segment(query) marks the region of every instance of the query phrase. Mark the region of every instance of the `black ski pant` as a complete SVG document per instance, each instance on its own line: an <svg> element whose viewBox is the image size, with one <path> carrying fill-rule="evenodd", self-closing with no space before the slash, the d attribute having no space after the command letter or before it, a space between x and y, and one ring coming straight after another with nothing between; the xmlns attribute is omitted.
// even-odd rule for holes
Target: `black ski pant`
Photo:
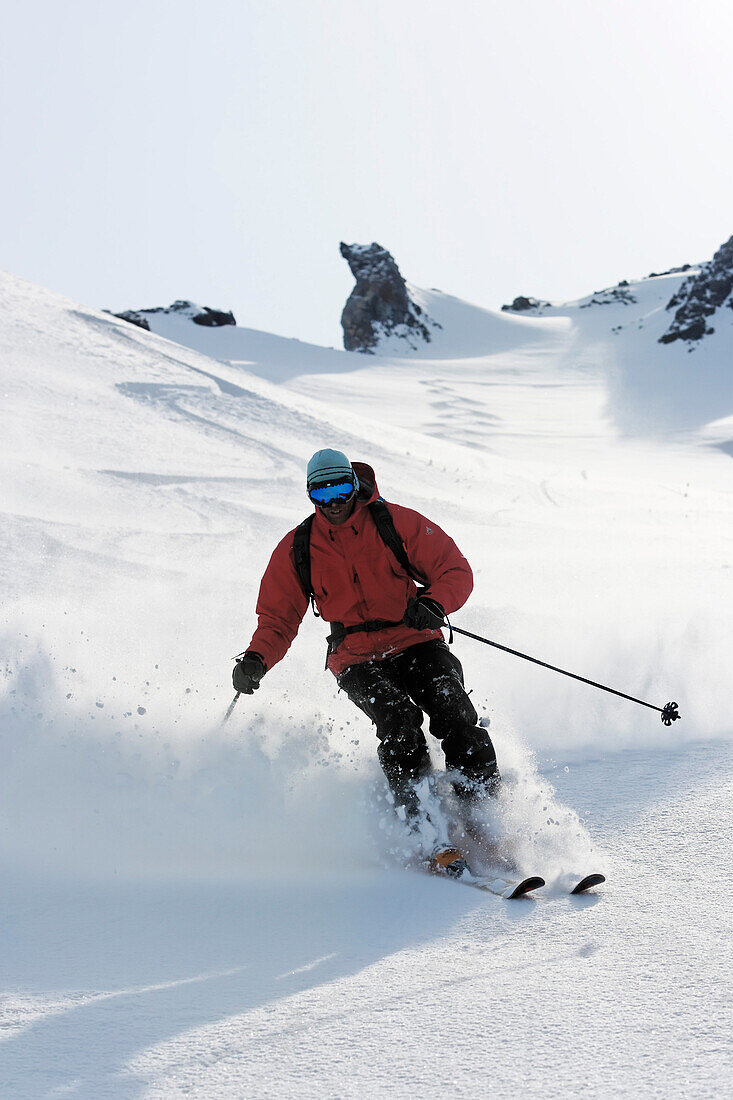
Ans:
<svg viewBox="0 0 733 1100"><path fill-rule="evenodd" d="M410 808L410 788L414 782L430 772L430 759L423 727L424 711L429 717L429 732L441 742L447 767L461 774L453 786L459 796L469 798L479 785L490 790L495 789L499 781L495 750L486 730L477 725L477 714L464 688L461 664L442 640L433 640L417 644L391 657L351 666L339 675L338 684L355 704L374 722L379 740L378 757L397 803Z"/></svg>

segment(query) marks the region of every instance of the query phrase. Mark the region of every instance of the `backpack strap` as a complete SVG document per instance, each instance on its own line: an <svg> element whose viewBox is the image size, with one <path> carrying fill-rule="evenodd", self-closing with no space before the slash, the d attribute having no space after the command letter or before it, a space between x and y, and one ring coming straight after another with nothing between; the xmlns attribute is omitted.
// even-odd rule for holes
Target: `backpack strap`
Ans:
<svg viewBox="0 0 733 1100"><path fill-rule="evenodd" d="M403 570L420 585L427 586L427 579L410 563L405 546L396 529L392 516L384 499L381 497L367 505L382 541L391 552ZM316 616L320 617L316 608L311 576L310 539L315 513L312 513L295 528L292 547L294 565L302 588ZM352 630L365 629L357 627Z"/></svg>
<svg viewBox="0 0 733 1100"><path fill-rule="evenodd" d="M386 502L381 497L367 505L374 521L381 539L407 574L420 585L427 585L427 579L410 563L404 543L401 539L395 527L393 519Z"/></svg>
<svg viewBox="0 0 733 1100"><path fill-rule="evenodd" d="M301 585L316 617L320 617L316 608L311 578L310 543L311 528L316 514L312 513L295 528L292 546L294 565Z"/></svg>

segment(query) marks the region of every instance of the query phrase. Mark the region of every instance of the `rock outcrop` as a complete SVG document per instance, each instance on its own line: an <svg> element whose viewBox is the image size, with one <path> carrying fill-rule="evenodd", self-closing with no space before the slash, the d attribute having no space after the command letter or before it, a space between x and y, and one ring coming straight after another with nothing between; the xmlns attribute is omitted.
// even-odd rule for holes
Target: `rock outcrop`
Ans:
<svg viewBox="0 0 733 1100"><path fill-rule="evenodd" d="M661 272L651 272L646 278L656 278L673 274L680 274L689 271L693 265L686 263L684 265L673 267Z"/></svg>
<svg viewBox="0 0 733 1100"><path fill-rule="evenodd" d="M629 280L621 280L616 286L597 291L578 302L579 308L584 309L595 306L617 304L630 305L638 301L629 288ZM527 296L517 296L510 305L502 305L501 309L506 312L525 313L541 316L545 310L552 307L551 302Z"/></svg>
<svg viewBox="0 0 733 1100"><path fill-rule="evenodd" d="M637 299L630 290L628 280L621 280L616 286L596 291L586 300L580 302L579 308L588 308L593 306L615 304L631 305L636 303Z"/></svg>
<svg viewBox="0 0 733 1100"><path fill-rule="evenodd" d="M402 338L413 351L422 343L431 341L431 328L440 328L410 296L407 285L390 253L375 242L369 245L347 244L340 242L341 255L347 260L356 284L342 312L341 320L345 350L372 354L382 339L393 337Z"/></svg>
<svg viewBox="0 0 733 1100"><path fill-rule="evenodd" d="M697 273L686 278L666 306L667 310L675 309L674 318L668 330L659 339L660 343L667 344L679 339L694 342L716 331L709 321L719 308L733 308L733 236L715 254L712 260L702 264Z"/></svg>
<svg viewBox="0 0 733 1100"><path fill-rule="evenodd" d="M150 331L150 325L148 320L143 314L143 311L134 311L130 310L112 314L113 316L126 321L146 331ZM111 311L105 310L108 314ZM144 312L154 312L152 310Z"/></svg>
<svg viewBox="0 0 733 1100"><path fill-rule="evenodd" d="M199 306L187 300L178 300L167 307L154 307L146 309L124 311L113 315L130 323L149 331L150 327L148 315L159 314L169 315L174 314L188 318L196 324L208 327L219 327L237 324L232 312L227 312Z"/></svg>
<svg viewBox="0 0 733 1100"><path fill-rule="evenodd" d="M501 310L507 312L530 312L535 313L552 304L548 301L542 300L527 296L517 296L511 304L506 304L502 305Z"/></svg>

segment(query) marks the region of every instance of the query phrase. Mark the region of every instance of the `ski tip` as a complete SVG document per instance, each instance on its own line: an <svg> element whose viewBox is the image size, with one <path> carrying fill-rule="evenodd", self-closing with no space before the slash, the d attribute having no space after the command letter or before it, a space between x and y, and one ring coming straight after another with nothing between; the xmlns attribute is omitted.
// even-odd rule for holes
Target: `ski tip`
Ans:
<svg viewBox="0 0 733 1100"><path fill-rule="evenodd" d="M545 882L544 878L537 876L531 876L516 884L502 895L507 899L516 899L544 886Z"/></svg>
<svg viewBox="0 0 733 1100"><path fill-rule="evenodd" d="M605 875L599 873L595 873L586 876L578 882L569 893L577 895L584 892L606 881Z"/></svg>

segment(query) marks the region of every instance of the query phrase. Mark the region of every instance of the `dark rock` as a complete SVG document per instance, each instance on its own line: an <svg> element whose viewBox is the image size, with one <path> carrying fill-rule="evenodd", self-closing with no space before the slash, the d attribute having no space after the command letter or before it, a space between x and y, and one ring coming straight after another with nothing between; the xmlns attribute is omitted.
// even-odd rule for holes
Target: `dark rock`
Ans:
<svg viewBox="0 0 733 1100"><path fill-rule="evenodd" d="M579 308L587 308L598 305L621 304L628 305L636 303L637 299L628 288L628 281L623 280L615 287L609 288L599 291L595 291L589 300L581 303Z"/></svg>
<svg viewBox="0 0 733 1100"><path fill-rule="evenodd" d="M504 304L501 308L502 311L515 312L537 311L552 304L548 301L540 300L533 297L521 296L517 296L510 305Z"/></svg>
<svg viewBox="0 0 733 1100"><path fill-rule="evenodd" d="M678 339L696 341L715 332L707 321L717 310L726 304L733 309L733 236L715 253L712 260L702 264L697 274L688 276L667 304L666 310L676 309L674 318L668 330L659 339L659 343L668 344Z"/></svg>
<svg viewBox="0 0 733 1100"><path fill-rule="evenodd" d="M203 307L204 312L196 315L192 317L193 322L200 325L208 327L236 326L236 322L232 311L226 312L212 309L209 307Z"/></svg>
<svg viewBox="0 0 733 1100"><path fill-rule="evenodd" d="M403 339L413 349L418 348L421 342L431 342L430 328L440 328L409 295L407 285L390 253L375 242L369 245L347 244L341 242L339 250L348 263L356 284L343 310L341 320L345 350L372 353L382 339L393 336Z"/></svg>
<svg viewBox="0 0 733 1100"><path fill-rule="evenodd" d="M689 270L693 265L687 263L678 267L674 267L662 272L653 272L648 275L647 278L658 278L666 275L683 273Z"/></svg>
<svg viewBox="0 0 733 1100"><path fill-rule="evenodd" d="M147 319L139 313L135 311L126 311L112 315L118 318L122 319L147 331L150 331L150 326Z"/></svg>
<svg viewBox="0 0 733 1100"><path fill-rule="evenodd" d="M219 327L231 325L237 325L233 313L213 309L209 307L201 307L187 300L177 300L167 307L153 307L145 309L124 311L113 315L149 331L150 327L147 315L162 314L166 315L177 314L187 317L195 323L207 327Z"/></svg>

